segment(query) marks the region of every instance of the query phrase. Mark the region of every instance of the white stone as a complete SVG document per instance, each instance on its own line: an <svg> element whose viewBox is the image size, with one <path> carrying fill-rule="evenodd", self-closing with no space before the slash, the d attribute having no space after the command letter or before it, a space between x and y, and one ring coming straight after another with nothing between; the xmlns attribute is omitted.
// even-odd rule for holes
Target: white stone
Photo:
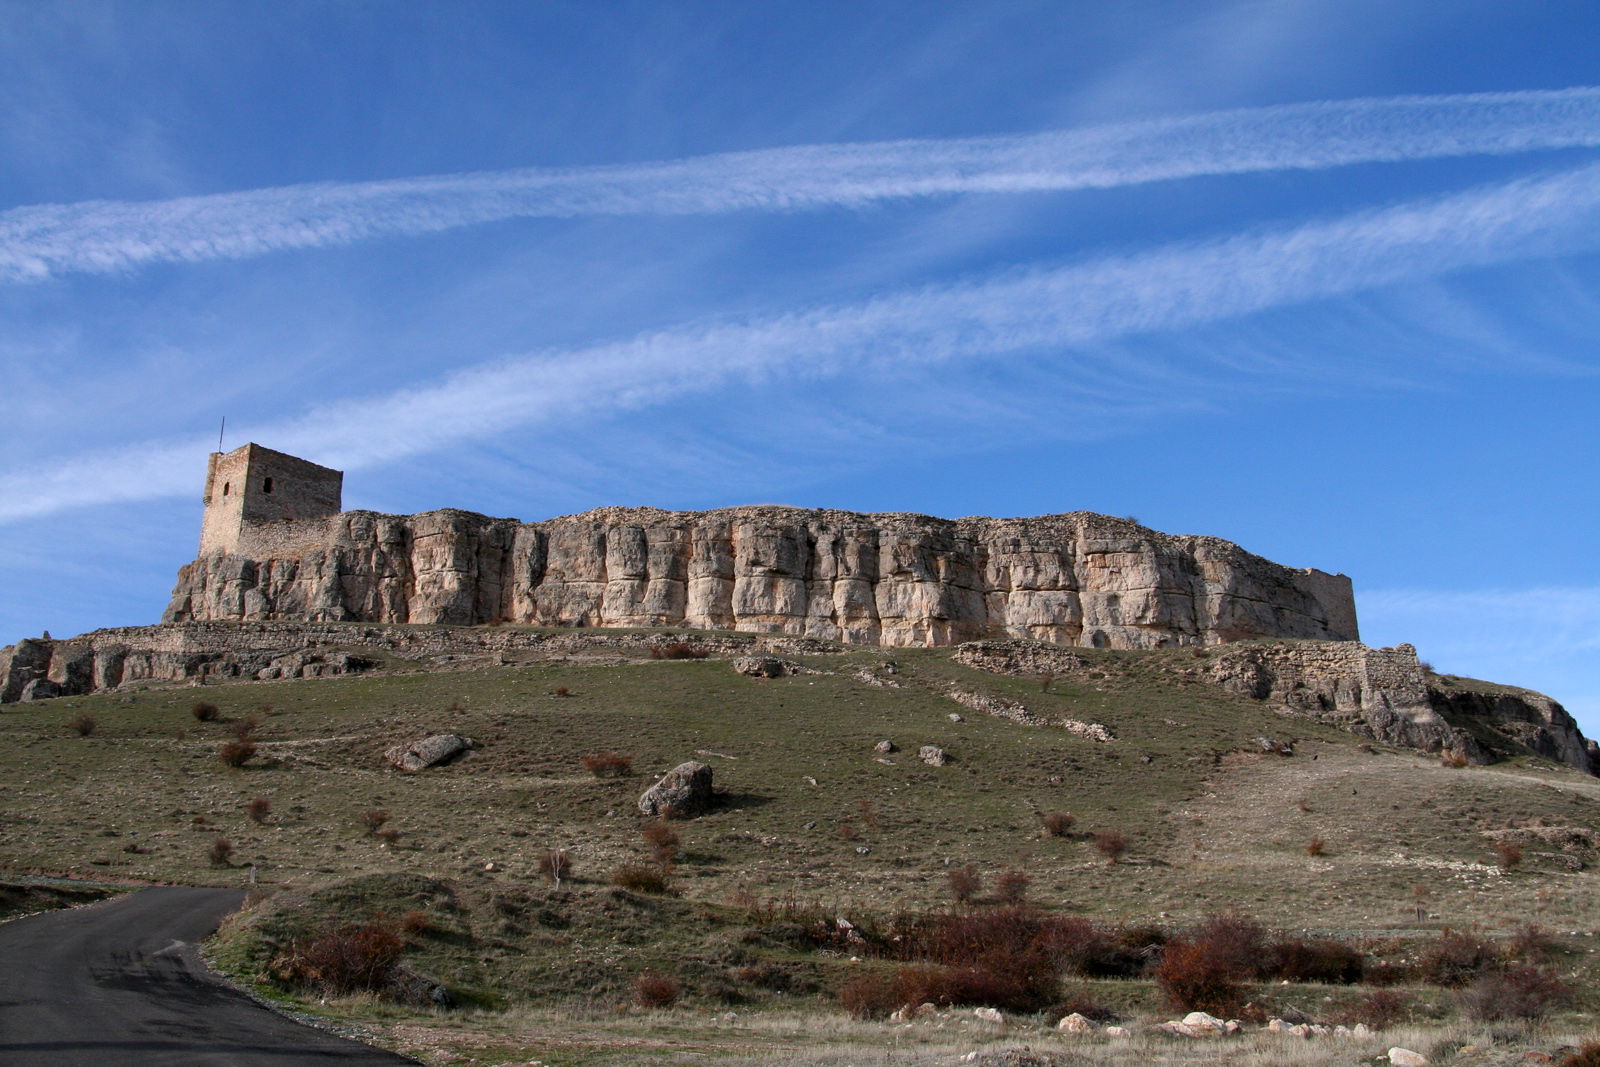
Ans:
<svg viewBox="0 0 1600 1067"><path fill-rule="evenodd" d="M1094 1027L1092 1022L1080 1013L1074 1012L1062 1018L1057 1025L1057 1029L1063 1032L1079 1034L1085 1034L1093 1032Z"/></svg>
<svg viewBox="0 0 1600 1067"><path fill-rule="evenodd" d="M1429 1067L1430 1061L1420 1053L1398 1046L1388 1049L1388 1057L1391 1067Z"/></svg>

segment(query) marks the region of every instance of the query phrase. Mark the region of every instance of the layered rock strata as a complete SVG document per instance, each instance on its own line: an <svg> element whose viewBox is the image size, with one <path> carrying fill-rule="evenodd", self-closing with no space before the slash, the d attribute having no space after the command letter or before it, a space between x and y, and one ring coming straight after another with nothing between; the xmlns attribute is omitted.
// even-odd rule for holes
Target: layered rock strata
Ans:
<svg viewBox="0 0 1600 1067"><path fill-rule="evenodd" d="M1125 520L1083 512L1033 518L947 520L907 514L866 514L762 506L689 513L614 507L530 524L449 510L400 517L357 511L320 519L254 523L243 528L236 552L209 552L182 569L165 620L277 620L468 624L498 621L560 626L673 627L787 634L886 646L944 645L985 637L1023 637L1064 645L1128 649L1211 644L1260 637L1353 640L1358 636L1349 578L1280 566L1217 538L1165 535Z"/></svg>

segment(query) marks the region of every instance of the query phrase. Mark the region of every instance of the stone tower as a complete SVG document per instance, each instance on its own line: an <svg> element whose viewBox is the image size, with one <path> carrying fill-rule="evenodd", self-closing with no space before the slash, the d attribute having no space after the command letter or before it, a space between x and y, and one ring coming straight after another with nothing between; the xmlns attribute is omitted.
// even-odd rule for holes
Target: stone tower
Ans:
<svg viewBox="0 0 1600 1067"><path fill-rule="evenodd" d="M210 453L205 490L200 555L236 552L247 526L284 520L320 519L341 512L343 473L251 443L227 453Z"/></svg>

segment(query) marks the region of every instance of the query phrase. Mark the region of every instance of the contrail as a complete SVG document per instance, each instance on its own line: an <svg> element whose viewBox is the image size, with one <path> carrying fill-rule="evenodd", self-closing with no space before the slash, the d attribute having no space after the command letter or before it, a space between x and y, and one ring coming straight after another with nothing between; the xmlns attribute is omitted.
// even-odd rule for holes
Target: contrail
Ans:
<svg viewBox="0 0 1600 1067"><path fill-rule="evenodd" d="M1600 249L1600 163L1435 198L1306 224L974 281L905 291L858 304L826 307L751 321L688 326L580 349L521 355L467 369L444 380L326 407L254 431L275 446L343 469L358 469L525 426L552 429L733 384L831 377L864 369L924 368L945 361L1001 358L1051 359L1077 347L1079 358L1096 359L1092 346L1132 335L1175 330L1295 304L1492 265ZM45 468L0 475L0 522L82 505L192 492L195 463L210 443L199 439L118 449Z"/></svg>
<svg viewBox="0 0 1600 1067"><path fill-rule="evenodd" d="M1027 135L789 147L638 164L564 169L525 169L355 183L315 183L149 202L103 201L16 207L0 214L0 282L37 281L65 274L127 271L147 264L247 258L280 251L342 245L373 238L420 235L513 218L646 214L679 215L799 210L921 197L1103 188L1186 177L1600 146L1600 87L1567 90L1357 99L1239 110Z"/></svg>

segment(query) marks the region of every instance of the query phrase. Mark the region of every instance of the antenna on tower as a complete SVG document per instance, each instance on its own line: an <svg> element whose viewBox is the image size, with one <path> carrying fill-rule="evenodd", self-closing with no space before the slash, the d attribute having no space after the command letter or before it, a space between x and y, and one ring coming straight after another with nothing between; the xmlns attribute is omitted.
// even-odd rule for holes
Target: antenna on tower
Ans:
<svg viewBox="0 0 1600 1067"><path fill-rule="evenodd" d="M221 420L221 424L219 428L219 433L217 451L220 454L223 450L223 436L225 429L226 421L225 414Z"/></svg>

